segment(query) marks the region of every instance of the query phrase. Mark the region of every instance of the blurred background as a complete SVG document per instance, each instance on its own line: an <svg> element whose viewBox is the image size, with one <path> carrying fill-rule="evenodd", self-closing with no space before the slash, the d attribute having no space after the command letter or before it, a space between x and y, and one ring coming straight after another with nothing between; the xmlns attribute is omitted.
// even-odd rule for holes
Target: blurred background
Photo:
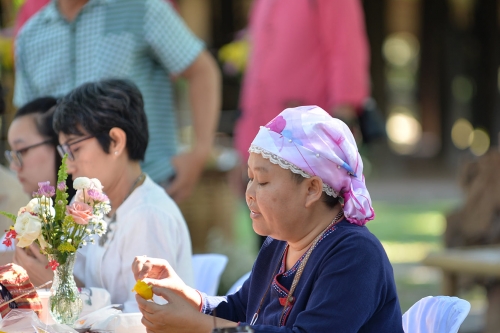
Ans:
<svg viewBox="0 0 500 333"><path fill-rule="evenodd" d="M448 214L462 205L467 195L463 180L463 167L479 161L487 154L497 153L500 136L500 8L498 0L364 0L363 4L371 57L371 101L369 108L374 120L366 130L374 135L359 146L365 165L366 182L372 196L377 218L367 225L381 240L393 264L403 312L423 296L441 294L441 272L437 269L422 265L421 261L431 252L443 249ZM230 260L221 282L220 292L225 292L236 279L249 270L258 250L258 240L252 229L245 203L231 188L230 175L237 162L237 155L231 147L234 123L237 118L240 89L249 47L242 37L252 0L176 0L177 8L189 27L202 39L219 62L223 75L223 105L217 142L203 176L193 196L181 206L191 231L194 253L217 252L226 254ZM12 105L13 81L12 28L21 0L0 0L0 78L8 110L0 118L0 149L7 149L6 134L14 109ZM471 313L460 332L482 332L487 304L486 290L480 284L470 283L458 294L472 303ZM185 81L179 80L176 84L178 117L183 145L189 145L191 134Z"/></svg>

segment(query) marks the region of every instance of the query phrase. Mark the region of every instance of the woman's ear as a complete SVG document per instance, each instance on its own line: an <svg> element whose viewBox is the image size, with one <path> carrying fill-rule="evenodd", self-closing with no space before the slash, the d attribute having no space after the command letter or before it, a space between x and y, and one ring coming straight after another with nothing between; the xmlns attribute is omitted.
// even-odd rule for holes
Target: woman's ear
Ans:
<svg viewBox="0 0 500 333"><path fill-rule="evenodd" d="M307 190L305 206L307 208L319 201L322 195L323 189L323 183L320 177L316 176L313 176L313 177L305 179L304 182L307 187Z"/></svg>
<svg viewBox="0 0 500 333"><path fill-rule="evenodd" d="M124 152L126 148L127 138L126 133L120 128L114 127L109 131L109 135L111 139L109 150L111 154L115 156L119 156Z"/></svg>

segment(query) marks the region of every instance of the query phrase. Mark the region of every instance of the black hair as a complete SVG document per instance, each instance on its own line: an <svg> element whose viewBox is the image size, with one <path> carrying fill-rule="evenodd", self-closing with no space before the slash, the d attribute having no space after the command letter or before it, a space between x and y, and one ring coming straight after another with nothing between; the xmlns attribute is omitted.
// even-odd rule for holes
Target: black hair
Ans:
<svg viewBox="0 0 500 333"><path fill-rule="evenodd" d="M56 105L57 101L54 97L42 97L31 101L19 108L15 114L13 120L27 115L33 115L35 119L35 124L39 134L53 141L52 144L56 147L58 143L58 136L54 130L52 126L53 116L53 112L52 108ZM59 165L59 163L55 165Z"/></svg>
<svg viewBox="0 0 500 333"><path fill-rule="evenodd" d="M48 96L35 99L29 102L18 109L14 115L14 120L28 115L32 115L34 119L36 127L40 135L52 141L50 143L53 147L55 152L56 180L57 178L57 172L62 160L61 156L57 153L56 148L58 144L58 136L52 126L55 108L54 108L58 100L53 97ZM69 200L73 197L76 192L72 185L72 179L70 175L66 182L68 188Z"/></svg>
<svg viewBox="0 0 500 333"><path fill-rule="evenodd" d="M133 82L121 79L108 79L102 81L86 83L76 88L58 101L55 112L53 125L56 132L61 132L65 134L83 135L82 129L89 134L96 137L104 152L109 153L111 138L108 132L115 127L122 129L127 135L126 146L130 160L144 160L149 137L147 122L142 94Z"/></svg>
<svg viewBox="0 0 500 333"><path fill-rule="evenodd" d="M321 201L325 203L329 208L333 208L339 203L339 199L338 197L334 197L329 195L324 192L322 192ZM306 178L301 175L296 173L290 172L292 176L292 179L298 184L302 183Z"/></svg>

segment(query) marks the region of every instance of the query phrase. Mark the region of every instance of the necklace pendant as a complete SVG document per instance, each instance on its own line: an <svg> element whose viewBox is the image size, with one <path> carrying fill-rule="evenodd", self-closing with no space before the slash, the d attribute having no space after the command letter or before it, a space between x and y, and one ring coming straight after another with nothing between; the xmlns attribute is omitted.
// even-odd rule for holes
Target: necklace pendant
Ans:
<svg viewBox="0 0 500 333"><path fill-rule="evenodd" d="M258 318L258 313L255 313L252 318L251 323L250 321L250 326L256 325L255 324Z"/></svg>

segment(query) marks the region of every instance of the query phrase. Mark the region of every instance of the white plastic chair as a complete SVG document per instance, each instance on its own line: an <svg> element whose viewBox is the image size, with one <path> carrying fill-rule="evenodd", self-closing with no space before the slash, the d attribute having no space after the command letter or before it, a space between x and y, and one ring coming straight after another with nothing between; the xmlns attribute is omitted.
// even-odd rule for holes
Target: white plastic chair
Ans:
<svg viewBox="0 0 500 333"><path fill-rule="evenodd" d="M192 256L192 260L195 286L196 289L209 295L216 295L222 273L227 265L228 259L226 255L212 253L210 254L196 254Z"/></svg>
<svg viewBox="0 0 500 333"><path fill-rule="evenodd" d="M461 325L467 316L470 310L470 302L456 297L440 296L428 296L420 300L411 307L403 316L403 329L405 333L457 333Z"/></svg>
<svg viewBox="0 0 500 333"><path fill-rule="evenodd" d="M241 288L243 284L249 277L251 273L251 271L246 273L235 282L230 288L226 294L227 296L236 292Z"/></svg>

